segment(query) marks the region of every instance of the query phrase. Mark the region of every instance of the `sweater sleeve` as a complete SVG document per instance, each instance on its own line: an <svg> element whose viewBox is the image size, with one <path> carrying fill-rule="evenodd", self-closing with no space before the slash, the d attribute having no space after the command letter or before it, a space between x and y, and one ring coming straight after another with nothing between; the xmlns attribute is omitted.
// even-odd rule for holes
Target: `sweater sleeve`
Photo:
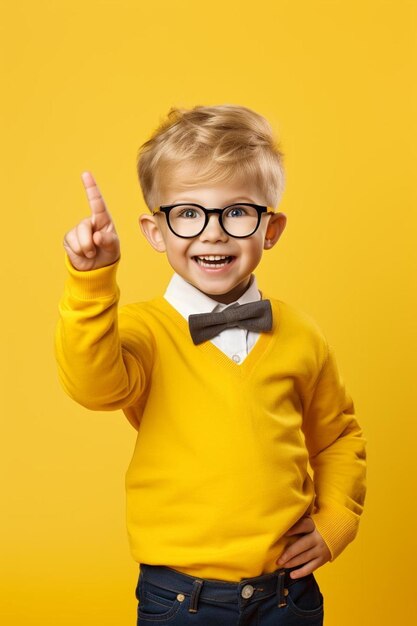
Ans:
<svg viewBox="0 0 417 626"><path fill-rule="evenodd" d="M335 559L356 535L365 499L366 461L365 440L355 415L353 401L347 393L337 367L333 350L327 345L327 355L312 391L305 405L303 427L311 464L316 495L315 508L311 516L331 553L331 560Z"/></svg>
<svg viewBox="0 0 417 626"><path fill-rule="evenodd" d="M85 407L95 410L111 410L120 409L127 410L139 400L145 389L153 358L152 338L142 329L138 323L134 324L130 316L119 315L119 289L116 282L117 262L109 266L89 271L79 271L74 268L66 255L65 260L68 273L63 296L59 305L60 316L55 335L55 351L60 382L69 396Z"/></svg>

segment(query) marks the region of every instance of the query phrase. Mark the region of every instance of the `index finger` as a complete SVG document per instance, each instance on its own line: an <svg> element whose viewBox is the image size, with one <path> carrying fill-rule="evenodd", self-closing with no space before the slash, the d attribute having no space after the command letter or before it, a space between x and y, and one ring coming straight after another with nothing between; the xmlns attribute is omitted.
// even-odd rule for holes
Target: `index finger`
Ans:
<svg viewBox="0 0 417 626"><path fill-rule="evenodd" d="M91 173L87 171L82 173L81 177L85 188L92 214L93 224L99 228L103 226L103 218L106 218L104 222L110 221L111 218L103 198L99 189Z"/></svg>

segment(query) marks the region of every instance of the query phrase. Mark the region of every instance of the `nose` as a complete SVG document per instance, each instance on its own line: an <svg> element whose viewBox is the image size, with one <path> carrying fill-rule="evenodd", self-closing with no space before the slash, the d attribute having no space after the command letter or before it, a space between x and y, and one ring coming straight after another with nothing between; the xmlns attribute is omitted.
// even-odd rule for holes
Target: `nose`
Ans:
<svg viewBox="0 0 417 626"><path fill-rule="evenodd" d="M199 237L201 241L208 241L212 242L221 241L228 241L228 236L221 226L219 222L219 215L213 214L209 216L208 222L205 228Z"/></svg>

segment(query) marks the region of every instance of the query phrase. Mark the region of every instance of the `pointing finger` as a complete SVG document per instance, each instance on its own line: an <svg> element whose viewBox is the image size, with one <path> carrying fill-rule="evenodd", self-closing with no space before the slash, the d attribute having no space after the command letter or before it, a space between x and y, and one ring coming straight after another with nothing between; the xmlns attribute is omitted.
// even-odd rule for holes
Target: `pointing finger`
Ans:
<svg viewBox="0 0 417 626"><path fill-rule="evenodd" d="M92 221L95 228L102 228L111 222L111 217L107 209L106 205L99 189L91 173L87 171L82 174L82 179L86 192L92 215Z"/></svg>

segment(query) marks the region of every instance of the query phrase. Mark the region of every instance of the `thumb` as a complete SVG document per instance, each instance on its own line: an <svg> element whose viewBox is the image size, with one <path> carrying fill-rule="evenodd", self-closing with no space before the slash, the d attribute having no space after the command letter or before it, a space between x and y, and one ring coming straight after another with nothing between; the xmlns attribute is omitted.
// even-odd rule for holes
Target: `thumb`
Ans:
<svg viewBox="0 0 417 626"><path fill-rule="evenodd" d="M96 246L107 250L111 249L118 244L118 237L116 233L111 231L107 232L100 231L96 231L93 235L93 240Z"/></svg>

